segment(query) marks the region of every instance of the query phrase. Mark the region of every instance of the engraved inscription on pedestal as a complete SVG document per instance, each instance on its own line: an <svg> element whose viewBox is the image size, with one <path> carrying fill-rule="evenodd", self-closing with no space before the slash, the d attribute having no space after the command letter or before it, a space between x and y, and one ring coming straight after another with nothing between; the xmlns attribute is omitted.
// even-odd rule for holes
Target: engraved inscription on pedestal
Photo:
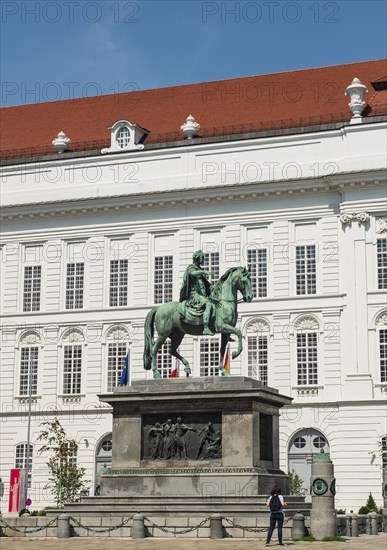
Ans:
<svg viewBox="0 0 387 550"><path fill-rule="evenodd" d="M203 460L220 459L222 455L222 445L221 412L196 414L192 413L185 413L169 415L144 415L142 419L142 459L147 460Z"/></svg>

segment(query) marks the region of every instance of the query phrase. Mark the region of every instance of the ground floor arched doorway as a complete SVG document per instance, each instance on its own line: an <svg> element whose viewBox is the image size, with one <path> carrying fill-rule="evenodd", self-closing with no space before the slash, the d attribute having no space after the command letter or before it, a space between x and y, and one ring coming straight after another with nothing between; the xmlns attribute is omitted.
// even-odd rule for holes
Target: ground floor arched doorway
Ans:
<svg viewBox="0 0 387 550"><path fill-rule="evenodd" d="M330 450L329 442L323 433L313 428L304 428L293 435L289 443L288 452L288 471L296 473L303 481L303 487L306 491L306 500L310 501L309 491L311 474L311 469L313 457L323 449L328 454Z"/></svg>
<svg viewBox="0 0 387 550"><path fill-rule="evenodd" d="M95 459L94 494L96 495L100 494L100 477L104 470L111 467L112 457L112 434L110 433L102 437L97 444L96 449Z"/></svg>

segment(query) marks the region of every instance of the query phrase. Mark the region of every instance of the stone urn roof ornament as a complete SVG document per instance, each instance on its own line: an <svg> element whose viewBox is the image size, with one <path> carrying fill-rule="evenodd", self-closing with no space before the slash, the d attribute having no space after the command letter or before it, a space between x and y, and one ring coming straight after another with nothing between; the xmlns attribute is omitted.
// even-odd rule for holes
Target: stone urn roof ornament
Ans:
<svg viewBox="0 0 387 550"><path fill-rule="evenodd" d="M190 114L187 118L185 122L181 127L181 130L184 134L188 140L190 140L197 134L200 129L200 123L196 122L194 117Z"/></svg>
<svg viewBox="0 0 387 550"><path fill-rule="evenodd" d="M52 141L52 144L56 149L59 155L60 154L67 150L68 147L71 142L70 138L67 137L63 131L59 132L56 138Z"/></svg>
<svg viewBox="0 0 387 550"><path fill-rule="evenodd" d="M349 106L353 114L350 124L358 123L362 122L361 112L362 113L366 104L364 98L365 93L368 93L368 90L365 85L362 84L358 78L354 78L351 84L346 88L345 95L349 96L350 100Z"/></svg>

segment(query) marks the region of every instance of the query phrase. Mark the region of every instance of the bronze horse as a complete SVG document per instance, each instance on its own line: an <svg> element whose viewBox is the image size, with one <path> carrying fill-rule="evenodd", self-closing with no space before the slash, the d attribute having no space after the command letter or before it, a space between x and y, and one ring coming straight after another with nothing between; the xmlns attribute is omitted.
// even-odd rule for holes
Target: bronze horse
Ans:
<svg viewBox="0 0 387 550"><path fill-rule="evenodd" d="M235 267L226 271L213 287L211 296L214 306L214 314L210 325L213 332L221 334L221 342L219 368L223 375L227 374L223 367L223 362L225 351L231 335L236 335L238 339L238 350L231 355L233 359L239 356L243 349L242 334L240 330L236 328L237 318L237 291L241 292L244 301L250 302L253 297L250 275L249 271L243 267ZM148 313L145 322L144 368L148 370L152 369L154 378L160 378L161 376L157 368L157 352L169 337L171 344L170 354L180 360L184 365L184 370L188 377L191 372L189 363L177 350L183 339L185 334L200 335L203 331L203 325L188 324L181 315L180 302L170 302L154 308ZM155 328L158 335L155 342L153 338Z"/></svg>

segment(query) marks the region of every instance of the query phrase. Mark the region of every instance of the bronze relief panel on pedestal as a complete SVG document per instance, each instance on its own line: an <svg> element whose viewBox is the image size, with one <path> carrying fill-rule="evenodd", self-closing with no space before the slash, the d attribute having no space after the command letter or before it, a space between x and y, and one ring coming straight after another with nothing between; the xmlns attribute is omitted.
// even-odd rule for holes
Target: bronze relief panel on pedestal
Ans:
<svg viewBox="0 0 387 550"><path fill-rule="evenodd" d="M222 444L221 413L204 413L206 414L183 413L144 415L142 419L142 460L203 460L220 459L222 455Z"/></svg>

